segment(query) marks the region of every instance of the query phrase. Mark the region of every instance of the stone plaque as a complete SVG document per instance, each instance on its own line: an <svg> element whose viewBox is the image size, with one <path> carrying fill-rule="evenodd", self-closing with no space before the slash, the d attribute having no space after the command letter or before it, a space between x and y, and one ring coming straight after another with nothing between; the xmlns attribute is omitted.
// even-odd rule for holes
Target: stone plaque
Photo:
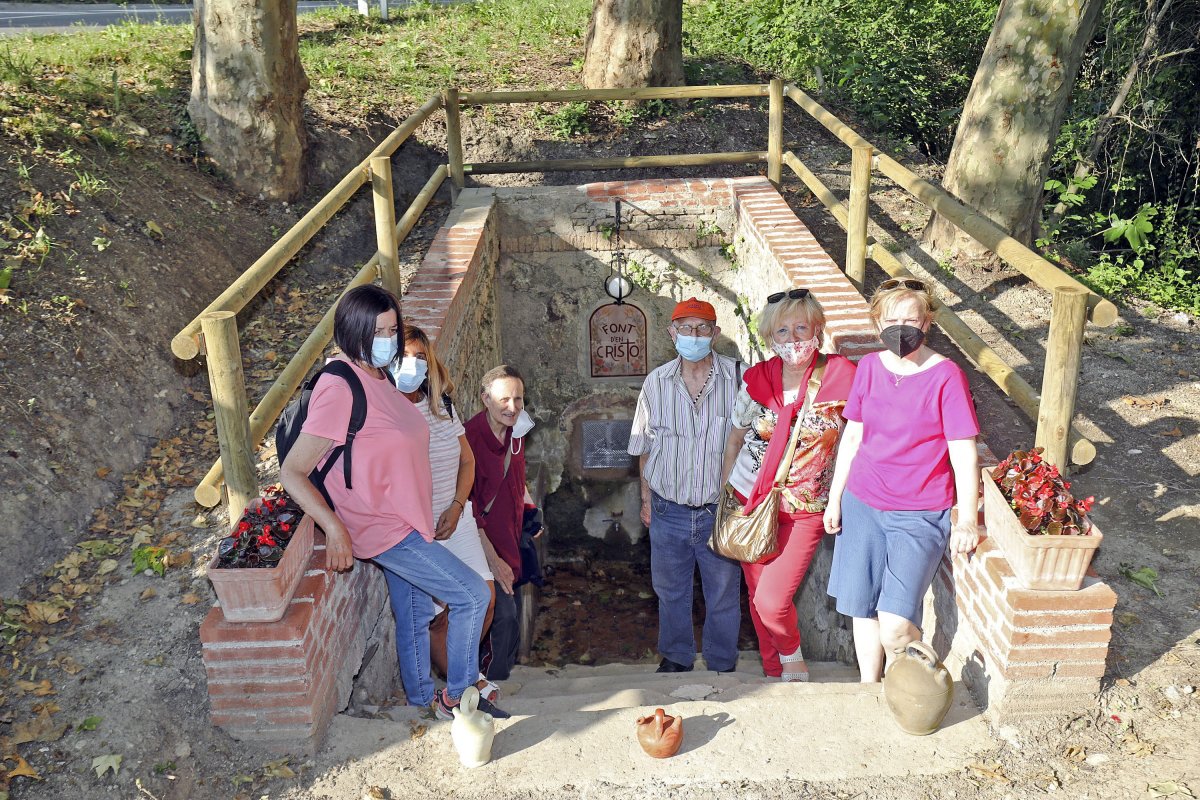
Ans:
<svg viewBox="0 0 1200 800"><path fill-rule="evenodd" d="M628 468L633 464L633 457L627 451L633 420L623 420L586 420L582 422L582 465L584 469L597 469Z"/></svg>
<svg viewBox="0 0 1200 800"><path fill-rule="evenodd" d="M637 307L629 303L612 303L596 309L591 316L589 323L589 337L591 378L644 376L648 373L647 334L647 323L645 314Z"/></svg>

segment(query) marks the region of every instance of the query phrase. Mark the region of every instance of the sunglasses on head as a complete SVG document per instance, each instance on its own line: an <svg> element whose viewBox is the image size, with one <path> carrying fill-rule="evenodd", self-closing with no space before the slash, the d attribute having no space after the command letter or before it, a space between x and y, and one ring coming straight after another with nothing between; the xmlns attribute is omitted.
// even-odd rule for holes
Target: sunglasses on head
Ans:
<svg viewBox="0 0 1200 800"><path fill-rule="evenodd" d="M897 279L893 278L885 281L879 285L879 291L886 291L901 287L916 291L927 291L926 285L923 281L916 279Z"/></svg>
<svg viewBox="0 0 1200 800"><path fill-rule="evenodd" d="M785 291L781 291L768 295L767 300L767 304L773 304L782 300L786 297L792 300L798 300L808 296L811 292L806 288L795 288Z"/></svg>

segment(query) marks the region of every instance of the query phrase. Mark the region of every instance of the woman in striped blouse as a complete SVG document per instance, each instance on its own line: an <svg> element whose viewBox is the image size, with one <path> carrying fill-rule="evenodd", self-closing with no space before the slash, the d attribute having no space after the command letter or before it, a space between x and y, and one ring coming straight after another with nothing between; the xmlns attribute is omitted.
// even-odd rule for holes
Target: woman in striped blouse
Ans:
<svg viewBox="0 0 1200 800"><path fill-rule="evenodd" d="M394 372L397 387L420 411L427 421L430 431L429 448L433 490L433 515L436 520L435 539L486 581L491 597L483 625L485 636L491 623L495 600L495 586L484 548L491 546L477 529L469 498L475 475L475 459L465 437L461 421L451 400L454 384L445 366L440 362L428 337L421 329L406 325L404 329L403 355ZM445 674L447 663L447 609L441 608L430 625L430 658L437 670ZM480 674L477 685L485 699L495 700L499 688Z"/></svg>

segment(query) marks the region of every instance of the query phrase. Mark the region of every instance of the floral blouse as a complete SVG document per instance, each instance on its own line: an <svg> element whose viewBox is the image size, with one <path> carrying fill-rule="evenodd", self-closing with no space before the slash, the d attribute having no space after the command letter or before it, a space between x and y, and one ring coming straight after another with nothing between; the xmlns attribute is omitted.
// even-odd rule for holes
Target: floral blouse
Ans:
<svg viewBox="0 0 1200 800"><path fill-rule="evenodd" d="M845 423L842 413L846 400L838 400L812 404L800 422L802 426L791 466L781 497L781 511L785 513L819 513L825 510L834 468L837 445ZM777 426L777 415L751 398L743 383L735 401L731 420L734 427L748 429L729 479L733 488L745 497L749 496L757 479L768 446Z"/></svg>

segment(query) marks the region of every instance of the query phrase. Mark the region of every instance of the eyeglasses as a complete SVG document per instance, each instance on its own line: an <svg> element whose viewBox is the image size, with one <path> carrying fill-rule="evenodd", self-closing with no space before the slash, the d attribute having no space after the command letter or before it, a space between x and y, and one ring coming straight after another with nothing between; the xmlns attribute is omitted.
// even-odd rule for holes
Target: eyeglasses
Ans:
<svg viewBox="0 0 1200 800"><path fill-rule="evenodd" d="M927 286L923 281L916 279L897 279L893 278L883 282L878 287L880 291L886 291L901 287L917 291L927 291Z"/></svg>
<svg viewBox="0 0 1200 800"><path fill-rule="evenodd" d="M673 326L676 331L686 336L696 335L707 336L711 334L714 330L713 326L707 323L700 323L695 325L689 324L677 324Z"/></svg>
<svg viewBox="0 0 1200 800"><path fill-rule="evenodd" d="M792 300L798 300L807 297L811 292L806 288L796 288L785 291L780 291L767 296L767 304L773 304L782 300L786 297Z"/></svg>

